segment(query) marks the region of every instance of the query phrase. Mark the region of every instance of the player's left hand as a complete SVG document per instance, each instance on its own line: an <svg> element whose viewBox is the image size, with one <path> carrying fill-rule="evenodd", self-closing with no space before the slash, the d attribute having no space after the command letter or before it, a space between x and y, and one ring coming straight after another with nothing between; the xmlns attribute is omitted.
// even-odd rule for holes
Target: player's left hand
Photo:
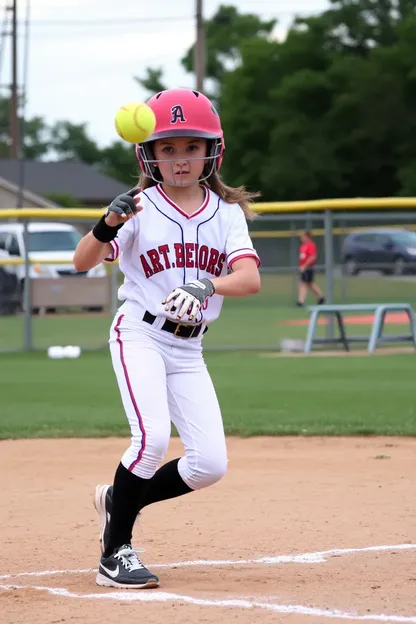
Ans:
<svg viewBox="0 0 416 624"><path fill-rule="evenodd" d="M208 279L204 278L200 280L195 280L173 290L162 303L165 305L165 311L175 314L178 320L182 319L185 313L189 310L189 320L192 321L196 316L205 300L216 292L213 283Z"/></svg>

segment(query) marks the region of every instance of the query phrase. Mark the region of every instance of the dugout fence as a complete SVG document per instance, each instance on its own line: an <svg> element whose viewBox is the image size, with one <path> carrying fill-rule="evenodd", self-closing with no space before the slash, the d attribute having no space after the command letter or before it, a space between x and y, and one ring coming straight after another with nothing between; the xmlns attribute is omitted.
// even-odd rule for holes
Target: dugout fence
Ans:
<svg viewBox="0 0 416 624"><path fill-rule="evenodd" d="M227 299L221 317L203 339L207 349L224 350L252 349L269 350L279 349L282 338L306 338L307 312L294 306L297 296L299 235L305 229L311 229L318 247L317 281L324 290L328 303L408 302L416 308L416 274L409 270L400 275L382 274L378 267L369 266L358 276L348 274L343 263L343 247L346 237L353 231L371 228L401 228L416 232L416 198L374 198L368 199L344 199L278 203L260 203L254 206L259 216L250 226L253 242L262 260L262 291L257 295L241 300ZM16 293L19 303L13 311L1 306L3 297L0 285L0 351L43 350L52 345L78 345L85 350L106 347L109 326L118 306L117 291L121 277L117 264L108 264L106 278L86 278L82 276L61 276L56 279L30 279L31 260L27 252L24 257L11 257L0 242L0 271L11 274L16 264L24 266L25 279ZM23 209L0 209L0 224L22 222L27 236L27 225L32 221L62 222L75 224L81 233L87 232L103 213L101 209ZM329 332L328 327L322 327L322 333ZM35 262L41 266L42 259Z"/></svg>

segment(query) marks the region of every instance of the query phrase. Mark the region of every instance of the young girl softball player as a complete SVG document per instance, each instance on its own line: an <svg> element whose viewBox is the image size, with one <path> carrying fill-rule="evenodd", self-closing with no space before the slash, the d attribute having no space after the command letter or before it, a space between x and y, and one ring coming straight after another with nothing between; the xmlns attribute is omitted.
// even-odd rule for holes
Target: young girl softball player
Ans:
<svg viewBox="0 0 416 624"><path fill-rule="evenodd" d="M113 486L101 485L96 488L95 505L100 517L101 558L96 584L114 587L143 588L158 587L159 579L143 565L131 545L133 526L138 513L147 505L179 496L214 484L225 474L227 466L226 443L218 400L202 356L202 338L208 327L219 316L224 297L244 297L260 290L259 259L249 236L246 217L253 217L249 201L255 197L243 188L229 188L218 177L224 151L224 140L219 116L212 104L203 94L186 88L161 91L147 102L155 114L157 128L148 140L136 147L141 173L139 188L117 197L110 205L106 214L79 243L73 260L78 271L88 270L104 260L113 261L118 258L124 281L118 292L122 303L111 326L109 342L112 360L125 412L131 428L131 442L116 470ZM184 447L184 455L161 466L170 440L171 420L177 429Z"/></svg>

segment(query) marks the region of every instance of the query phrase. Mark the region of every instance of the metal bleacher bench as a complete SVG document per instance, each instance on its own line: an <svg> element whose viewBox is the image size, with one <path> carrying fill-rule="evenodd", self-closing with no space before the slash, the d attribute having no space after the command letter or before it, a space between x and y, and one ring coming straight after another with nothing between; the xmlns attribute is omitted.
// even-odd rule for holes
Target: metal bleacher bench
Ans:
<svg viewBox="0 0 416 624"><path fill-rule="evenodd" d="M311 313L306 341L304 348L304 353L311 353L313 345L320 344L342 344L347 352L350 350L350 343L355 342L368 342L368 353L374 353L379 343L410 341L416 349L416 329L415 316L412 308L410 304L404 303L388 304L384 303L375 303L373 304L327 304L308 307ZM370 336L347 336L343 315L344 313L359 312L367 312L374 312L374 316ZM410 333L384 336L382 335L386 314L390 312L405 312L408 316L410 328ZM339 331L339 337L331 336L320 338L315 337L319 316L331 316L336 318Z"/></svg>

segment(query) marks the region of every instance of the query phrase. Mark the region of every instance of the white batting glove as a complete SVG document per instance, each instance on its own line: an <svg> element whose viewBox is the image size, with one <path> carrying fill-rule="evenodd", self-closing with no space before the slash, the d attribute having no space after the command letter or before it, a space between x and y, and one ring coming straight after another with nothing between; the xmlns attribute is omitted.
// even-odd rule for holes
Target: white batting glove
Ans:
<svg viewBox="0 0 416 624"><path fill-rule="evenodd" d="M176 313L176 317L179 321L189 310L189 320L192 321L196 316L205 300L216 292L213 283L208 279L204 278L200 280L195 280L173 290L161 304L165 304L165 310L172 314Z"/></svg>

